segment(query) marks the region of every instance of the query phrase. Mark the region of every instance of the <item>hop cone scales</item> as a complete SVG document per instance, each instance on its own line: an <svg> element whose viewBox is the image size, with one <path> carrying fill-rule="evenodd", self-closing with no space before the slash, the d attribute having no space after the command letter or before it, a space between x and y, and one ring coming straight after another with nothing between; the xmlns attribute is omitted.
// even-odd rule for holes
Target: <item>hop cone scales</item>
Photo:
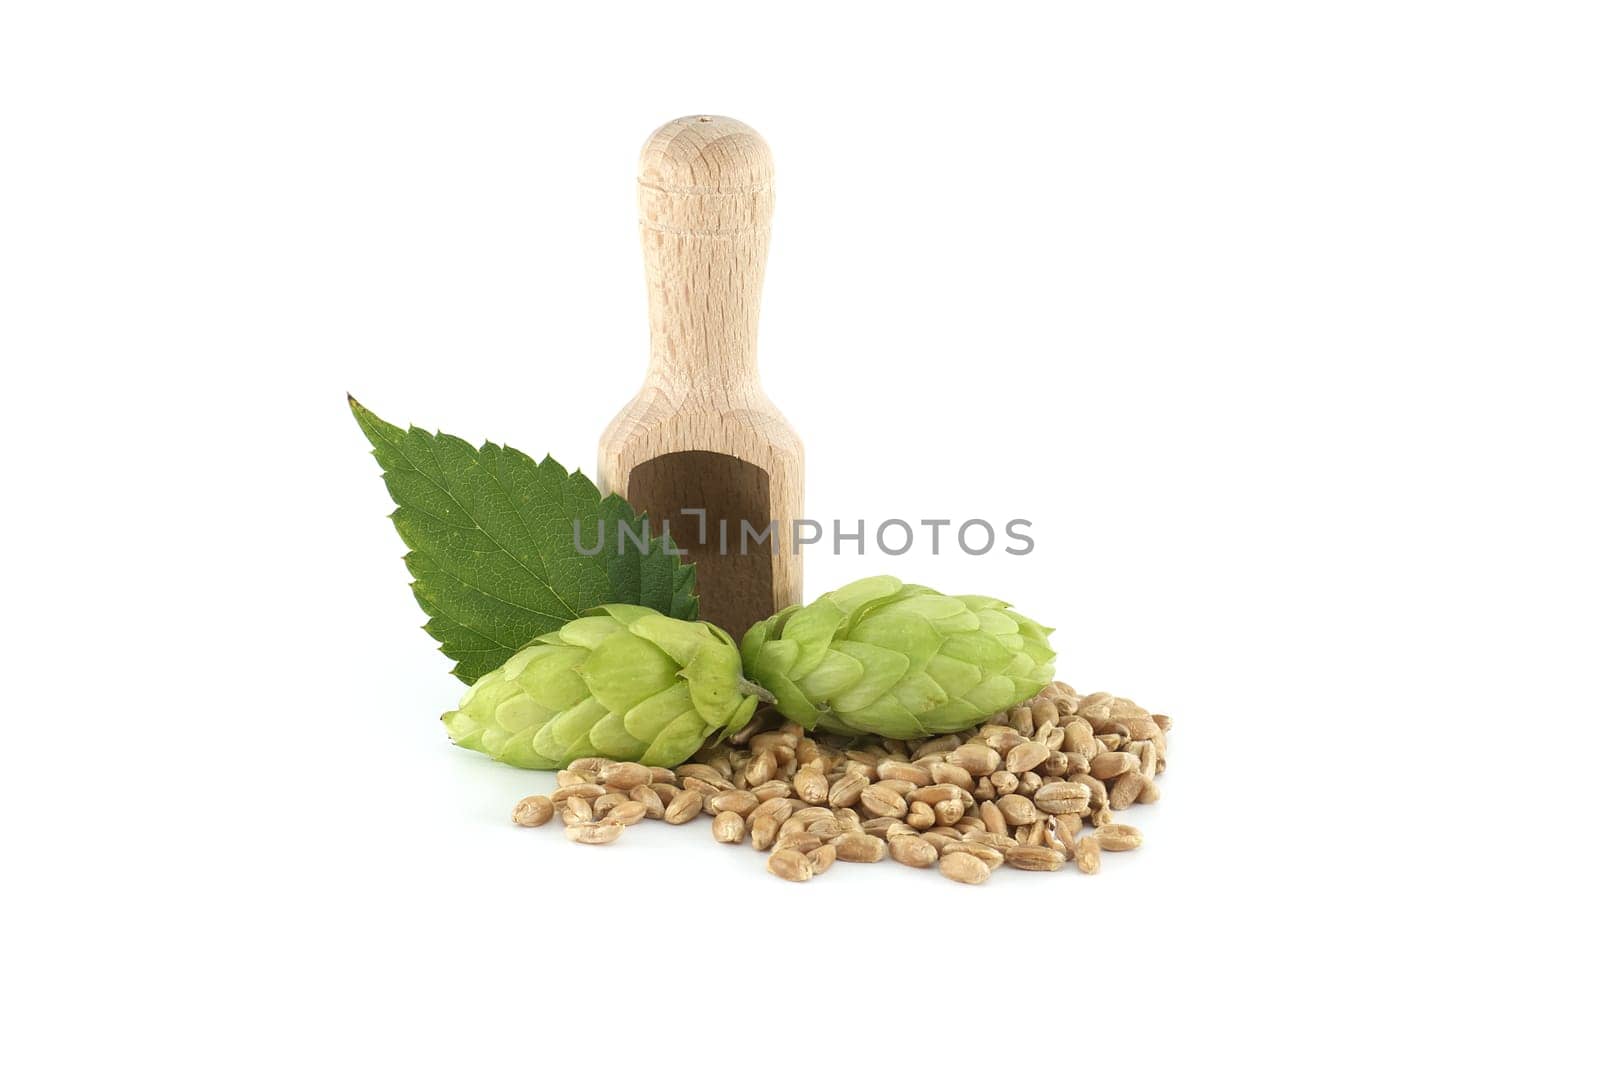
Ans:
<svg viewBox="0 0 1600 1065"><path fill-rule="evenodd" d="M479 679L463 696L458 709L441 716L453 742L519 768L561 769L577 758L598 756L658 766L676 766L691 757L712 734L740 729L755 711L760 691L742 678L738 648L728 633L708 623L676 620L639 605L606 605L532 641L495 670Z"/></svg>
<svg viewBox="0 0 1600 1065"><path fill-rule="evenodd" d="M774 694L779 711L802 726L847 735L869 734L905 740L972 728L997 712L1038 693L1053 677L1054 653L1047 639L1051 630L1009 609L1003 601L979 596L948 596L883 575L858 581L822 596L808 606L787 608L748 631L742 645L745 674Z"/></svg>

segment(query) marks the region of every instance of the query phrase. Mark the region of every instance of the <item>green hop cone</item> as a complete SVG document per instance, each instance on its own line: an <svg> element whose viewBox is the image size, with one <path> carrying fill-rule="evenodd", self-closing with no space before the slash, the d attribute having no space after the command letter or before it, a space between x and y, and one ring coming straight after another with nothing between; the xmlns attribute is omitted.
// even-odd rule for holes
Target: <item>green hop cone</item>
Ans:
<svg viewBox="0 0 1600 1065"><path fill-rule="evenodd" d="M708 623L676 620L639 605L606 605L528 643L497 669L481 677L464 695L458 708L441 716L453 742L523 769L557 769L580 757L599 756L670 768L690 758L713 733L735 731L748 722L764 692L743 679L737 646L726 632Z"/></svg>
<svg viewBox="0 0 1600 1065"><path fill-rule="evenodd" d="M997 712L1035 695L1053 679L1054 653L1047 640L1050 630L1009 609L1005 602L980 596L948 596L883 575L854 582L801 607L790 607L749 629L741 648L746 675L775 694L777 708L800 725L846 735L870 734L907 740L974 727Z"/></svg>

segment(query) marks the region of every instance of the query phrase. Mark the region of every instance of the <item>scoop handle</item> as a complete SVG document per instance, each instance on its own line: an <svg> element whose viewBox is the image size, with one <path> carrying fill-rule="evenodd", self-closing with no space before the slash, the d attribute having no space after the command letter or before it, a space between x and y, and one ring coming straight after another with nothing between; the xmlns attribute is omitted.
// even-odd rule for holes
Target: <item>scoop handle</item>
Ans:
<svg viewBox="0 0 1600 1065"><path fill-rule="evenodd" d="M725 406L729 397L759 388L756 352L760 304L773 206L773 166L770 151L760 135L742 122L721 116L701 115L674 119L654 132L641 151L638 172L639 224L646 276L651 337L650 383L677 399Z"/></svg>

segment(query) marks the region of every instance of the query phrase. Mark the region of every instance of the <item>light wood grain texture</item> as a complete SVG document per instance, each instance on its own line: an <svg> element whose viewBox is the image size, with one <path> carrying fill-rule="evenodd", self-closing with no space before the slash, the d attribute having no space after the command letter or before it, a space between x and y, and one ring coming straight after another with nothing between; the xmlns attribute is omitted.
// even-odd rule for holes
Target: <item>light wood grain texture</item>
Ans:
<svg viewBox="0 0 1600 1065"><path fill-rule="evenodd" d="M641 152L638 182L641 242L644 253L651 337L649 369L640 392L615 418L601 439L598 469L602 489L617 492L658 521L668 519L674 540L697 565L702 616L739 637L750 624L802 599L801 559L792 542L793 521L802 515L803 453L799 438L761 388L756 362L756 340L773 202L773 165L767 145L751 127L720 116L691 116L667 123L653 134ZM760 530L775 521L782 548L773 555L768 544L740 544L741 520ZM681 514L686 508L706 510L705 537L700 538L699 518ZM723 551L721 520L727 522L727 551Z"/></svg>

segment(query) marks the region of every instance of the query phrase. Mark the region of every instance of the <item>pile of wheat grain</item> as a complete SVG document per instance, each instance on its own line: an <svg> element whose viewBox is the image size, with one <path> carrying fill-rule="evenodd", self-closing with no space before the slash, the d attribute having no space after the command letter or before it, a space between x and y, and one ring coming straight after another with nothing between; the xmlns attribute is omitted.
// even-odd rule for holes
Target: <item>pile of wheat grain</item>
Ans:
<svg viewBox="0 0 1600 1065"><path fill-rule="evenodd" d="M518 802L512 816L517 825L541 826L560 814L570 840L599 845L617 840L626 827L650 818L677 825L708 815L715 840L770 851L767 870L789 881L807 881L839 862L877 862L886 856L911 867L932 867L961 883L982 883L1002 864L1029 871L1054 871L1072 863L1085 874L1099 871L1102 852L1132 850L1143 841L1136 827L1112 822L1112 812L1160 798L1155 777L1165 770L1168 718L1103 692L1080 697L1071 687L1059 682L975 729L914 743L891 740L855 742L806 732L790 721L769 729L770 719L760 719L727 742L702 750L693 761L671 770L594 758L579 760L557 774L557 790Z"/></svg>

